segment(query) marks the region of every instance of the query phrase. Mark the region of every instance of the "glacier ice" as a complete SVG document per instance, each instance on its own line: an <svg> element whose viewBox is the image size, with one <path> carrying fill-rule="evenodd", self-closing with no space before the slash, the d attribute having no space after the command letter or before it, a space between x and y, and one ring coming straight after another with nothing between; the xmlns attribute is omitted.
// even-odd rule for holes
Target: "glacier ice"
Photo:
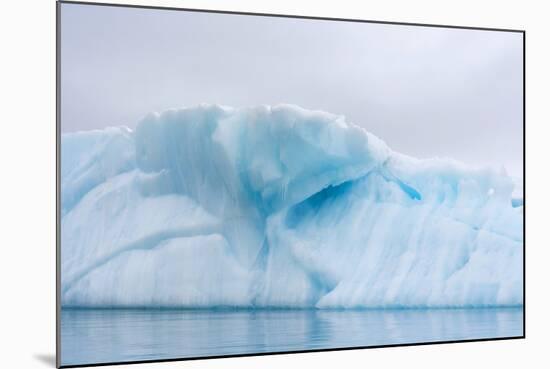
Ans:
<svg viewBox="0 0 550 369"><path fill-rule="evenodd" d="M235 109L211 104L147 115L133 131L123 127L61 135L61 289L63 306L226 307L330 308L449 307L521 305L523 297L523 202L513 197L515 182L504 173L485 168L471 168L450 159L417 159L392 151L382 140L337 115L287 105Z"/></svg>

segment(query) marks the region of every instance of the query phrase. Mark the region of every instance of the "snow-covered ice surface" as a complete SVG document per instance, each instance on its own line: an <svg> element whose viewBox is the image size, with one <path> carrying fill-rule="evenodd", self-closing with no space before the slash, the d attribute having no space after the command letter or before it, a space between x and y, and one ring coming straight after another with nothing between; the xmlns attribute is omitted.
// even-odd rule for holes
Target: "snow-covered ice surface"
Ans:
<svg viewBox="0 0 550 369"><path fill-rule="evenodd" d="M471 168L450 159L419 160L392 151L382 140L337 115L285 105L235 109L212 104L148 115L133 131L122 127L62 135L61 148L61 252L62 306L207 307L289 307L348 308L409 307L455 307L521 305L523 296L523 202L517 198L516 180L490 169Z"/></svg>

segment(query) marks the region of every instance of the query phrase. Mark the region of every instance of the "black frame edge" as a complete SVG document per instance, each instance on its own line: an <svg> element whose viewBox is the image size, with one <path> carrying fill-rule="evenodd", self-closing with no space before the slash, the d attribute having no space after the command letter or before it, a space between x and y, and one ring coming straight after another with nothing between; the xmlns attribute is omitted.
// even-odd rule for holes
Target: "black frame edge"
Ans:
<svg viewBox="0 0 550 369"><path fill-rule="evenodd" d="M61 145L60 141L61 131L61 43L61 2L57 0L55 4L56 28L56 38L55 42L56 64L55 76L56 80L55 92L56 96L56 105L55 109L56 121L56 139L55 137L56 146L56 212L55 216L56 220L56 233L55 237L56 243L56 328L56 353L55 364L57 368L61 367L61 295L60 291L61 281L61 238L60 240L61 226L60 206L61 198L60 194L61 192L60 184L61 172L60 166L61 160Z"/></svg>
<svg viewBox="0 0 550 369"><path fill-rule="evenodd" d="M521 33L525 30L518 29L483 27L434 24L409 22L385 21L350 18L327 17L319 16L313 16L273 13L250 12L240 11L233 11L212 9L173 7L164 6L144 5L116 3L99 2L71 0L57 0L59 3L66 4L87 5L109 7L115 7L158 10L179 11L196 12L220 14L259 16L285 18L304 19L311 20L339 21L378 24L406 26L416 26L442 28L461 29L485 31L493 31Z"/></svg>
<svg viewBox="0 0 550 369"><path fill-rule="evenodd" d="M523 338L526 338L526 31L524 30L522 35L523 43L523 110L523 179Z"/></svg>
<svg viewBox="0 0 550 369"><path fill-rule="evenodd" d="M357 350L387 348L409 347L414 346L429 346L442 344L471 343L476 342L499 341L503 341L525 339L524 335L520 336L502 337L488 338L457 340L426 342L395 344L367 346L347 347L341 347L324 349L299 350L275 352L265 352L245 354L237 354L197 357L161 359L157 360L147 360L116 362L109 362L88 364L63 365L58 368L74 368L93 367L117 365L143 364L152 363L180 362L185 361L201 360L218 359L237 358L262 356L302 354L325 352L350 351Z"/></svg>

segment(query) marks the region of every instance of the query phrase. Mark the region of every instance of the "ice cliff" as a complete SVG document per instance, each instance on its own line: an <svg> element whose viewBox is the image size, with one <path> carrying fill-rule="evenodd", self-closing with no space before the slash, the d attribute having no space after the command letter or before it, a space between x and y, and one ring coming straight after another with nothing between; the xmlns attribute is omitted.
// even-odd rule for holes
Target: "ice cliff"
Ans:
<svg viewBox="0 0 550 369"><path fill-rule="evenodd" d="M234 109L211 104L147 115L133 131L123 127L61 135L61 250L62 302L64 306L265 307L367 308L384 307L446 307L522 305L523 203L511 200L515 182L505 174L486 169L473 169L448 159L418 160L392 151L382 140L337 116L287 105Z"/></svg>

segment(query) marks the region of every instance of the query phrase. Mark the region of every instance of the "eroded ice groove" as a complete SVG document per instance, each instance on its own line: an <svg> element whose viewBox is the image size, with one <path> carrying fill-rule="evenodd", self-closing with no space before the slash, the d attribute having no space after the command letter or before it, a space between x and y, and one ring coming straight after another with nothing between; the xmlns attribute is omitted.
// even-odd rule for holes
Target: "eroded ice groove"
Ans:
<svg viewBox="0 0 550 369"><path fill-rule="evenodd" d="M505 174L486 169L474 169L449 159L419 160L391 151L383 141L338 116L286 105L236 109L212 105L149 114L133 131L121 127L62 136L62 299L64 306L289 307L344 308L376 307L495 306L522 304L523 206L515 182Z"/></svg>

